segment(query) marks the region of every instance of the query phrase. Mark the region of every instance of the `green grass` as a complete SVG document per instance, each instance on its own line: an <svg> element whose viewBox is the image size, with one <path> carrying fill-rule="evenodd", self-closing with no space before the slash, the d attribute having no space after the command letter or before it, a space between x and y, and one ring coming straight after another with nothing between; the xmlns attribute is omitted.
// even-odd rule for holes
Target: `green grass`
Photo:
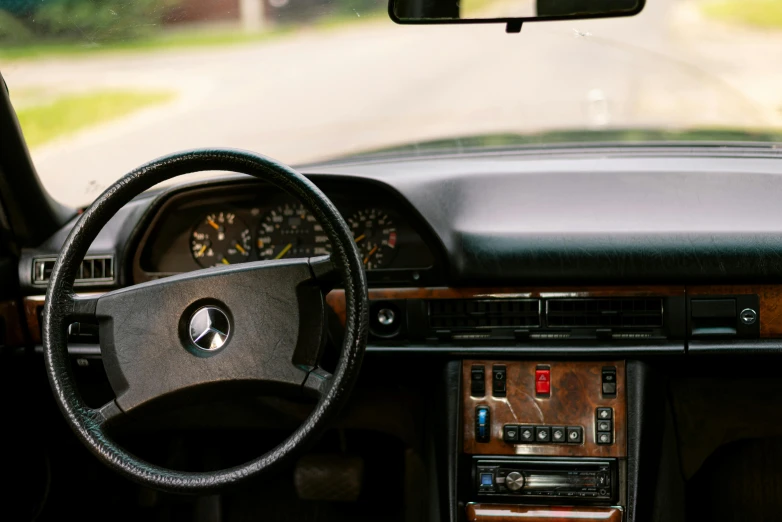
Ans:
<svg viewBox="0 0 782 522"><path fill-rule="evenodd" d="M137 52L196 47L207 47L243 44L263 41L294 32L291 27L280 27L256 33L245 33L240 30L183 30L155 35L142 39L100 43L64 41L50 41L12 45L6 44L0 47L0 59L7 61L48 57L68 56L109 52Z"/></svg>
<svg viewBox="0 0 782 522"><path fill-rule="evenodd" d="M782 0L720 0L703 4L703 12L708 16L722 21L738 23L769 29L782 29Z"/></svg>
<svg viewBox="0 0 782 522"><path fill-rule="evenodd" d="M124 116L143 108L169 101L174 97L174 93L162 91L137 91L107 90L80 94L65 95L50 101L34 105L22 106L17 112L18 117L28 145L34 147L85 128Z"/></svg>

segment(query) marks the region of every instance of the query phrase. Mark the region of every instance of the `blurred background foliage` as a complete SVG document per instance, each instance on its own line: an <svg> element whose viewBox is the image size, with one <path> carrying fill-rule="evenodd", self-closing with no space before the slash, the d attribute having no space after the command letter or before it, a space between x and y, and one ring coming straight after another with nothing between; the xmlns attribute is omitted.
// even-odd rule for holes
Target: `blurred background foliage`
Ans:
<svg viewBox="0 0 782 522"><path fill-rule="evenodd" d="M385 12L387 5L386 0L0 0L0 45L11 46L46 42L75 42L88 45L145 40L166 31L191 27L202 28L217 25L228 27L233 23L238 27L242 22L242 10L247 8L247 2L258 2L255 10L261 12L262 23L258 25L264 29L281 26L285 27L315 22L325 18L340 19L351 17L358 19L372 14Z"/></svg>

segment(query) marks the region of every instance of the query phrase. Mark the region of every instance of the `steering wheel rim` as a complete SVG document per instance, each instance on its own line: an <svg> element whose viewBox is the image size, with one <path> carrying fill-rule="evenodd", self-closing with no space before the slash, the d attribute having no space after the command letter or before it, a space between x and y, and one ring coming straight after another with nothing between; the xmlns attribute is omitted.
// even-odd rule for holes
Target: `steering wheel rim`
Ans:
<svg viewBox="0 0 782 522"><path fill-rule="evenodd" d="M360 256L349 227L330 200L309 180L288 166L252 152L229 149L202 149L182 152L159 158L132 171L104 191L80 217L65 241L51 275L43 313L42 332L46 370L58 406L80 441L106 465L123 475L146 486L165 491L185 493L207 493L278 468L294 457L318 436L344 405L357 379L366 345L368 318L367 283ZM125 413L116 398L99 409L88 408L76 389L67 352L67 326L80 318L92 319L105 307L97 299L81 299L74 295L73 286L77 270L89 247L108 220L135 196L161 182L186 173L215 170L236 172L251 175L272 183L300 201L311 212L322 226L332 245L331 259L307 260L307 267L316 285L336 272L345 287L346 310L345 333L341 354L334 375L313 379L324 373L311 368L301 386L317 392L319 399L311 414L286 440L264 455L238 466L213 472L185 472L172 470L145 462L115 443L105 431L114 418ZM190 274L208 273L209 277L263 277L267 270L273 279L279 270L304 274L303 263L254 262L238 276L232 272L209 269ZM189 284L197 275L173 280L169 284ZM101 352L120 349L103 347L104 323L101 323ZM141 284L129 288L150 291ZM116 396L118 390L112 381Z"/></svg>

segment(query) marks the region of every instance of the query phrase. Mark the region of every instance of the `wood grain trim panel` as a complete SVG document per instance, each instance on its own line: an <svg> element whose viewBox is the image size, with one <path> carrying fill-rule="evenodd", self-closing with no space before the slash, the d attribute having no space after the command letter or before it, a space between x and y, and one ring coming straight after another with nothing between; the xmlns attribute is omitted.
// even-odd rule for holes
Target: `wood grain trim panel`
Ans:
<svg viewBox="0 0 782 522"><path fill-rule="evenodd" d="M537 455L560 456L627 457L626 428L627 424L625 366L624 361L521 361L465 360L462 367L463 413L463 450L465 454L484 455ZM582 426L584 430L584 440L582 444L508 444L503 441L503 428L504 424L560 426ZM595 440L595 416L597 407L611 407L614 411L614 443L610 445L598 445ZM475 441L475 411L478 406L488 406L490 411L491 437L487 444ZM492 365L505 364L507 371L507 398L492 398L491 374ZM551 395L546 398L536 397L534 383L535 370L538 365L548 365L551 371ZM486 397L471 397L470 375L473 364L485 366L486 388ZM603 366L615 366L617 370L617 398L602 398L602 373Z"/></svg>
<svg viewBox="0 0 782 522"><path fill-rule="evenodd" d="M517 505L500 505L468 504L466 508L467 520L471 522L560 522L585 521L621 522L623 513L621 509L614 507L592 507L588 506L580 507L531 506Z"/></svg>
<svg viewBox="0 0 782 522"><path fill-rule="evenodd" d="M9 347L20 347L25 345L25 336L23 328L23 321L20 315L17 301L11 300L0 301L0 316L3 320L5 326L4 330L4 339L0 339L0 344Z"/></svg>
<svg viewBox="0 0 782 522"><path fill-rule="evenodd" d="M452 288L444 287L422 288L403 288L369 289L369 300L400 299L455 299L460 298L475 299L498 298L556 298L579 297L642 297L653 296L657 297L684 296L685 286L634 286L612 287L505 287L483 288ZM343 325L345 321L345 302L343 290L332 290L326 297L327 302L339 317Z"/></svg>
<svg viewBox="0 0 782 522"><path fill-rule="evenodd" d="M41 328L38 311L44 304L46 296L40 295L38 296L31 296L25 297L23 303L24 311L32 343L38 345L42 343L41 334Z"/></svg>
<svg viewBox="0 0 782 522"><path fill-rule="evenodd" d="M719 285L715 286L689 286L685 288L688 296L757 294L759 299L760 338L782 338L782 285Z"/></svg>

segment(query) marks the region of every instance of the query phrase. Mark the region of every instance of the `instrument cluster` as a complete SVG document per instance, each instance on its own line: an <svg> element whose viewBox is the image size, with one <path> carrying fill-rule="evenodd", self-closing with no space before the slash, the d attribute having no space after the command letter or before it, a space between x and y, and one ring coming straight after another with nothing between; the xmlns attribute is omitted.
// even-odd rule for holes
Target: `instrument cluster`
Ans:
<svg viewBox="0 0 782 522"><path fill-rule="evenodd" d="M141 281L221 265L230 265L252 261L311 257L330 254L331 246L325 231L308 209L288 194L267 185L233 185L204 187L180 192L163 202L145 230L134 260L134 279ZM333 182L318 184L344 217L351 230L365 267L375 283L418 283L438 273L436 260L431 248L434 243L431 238L424 240L421 234L427 226L416 219L416 213L396 196L373 184Z"/></svg>
<svg viewBox="0 0 782 522"><path fill-rule="evenodd" d="M252 226L231 209L219 209L208 212L195 223L190 240L190 251L198 266L206 267L239 263L255 259L264 260L309 257L329 254L332 248L322 227L311 213L301 204L286 203L264 210L254 206L249 213L255 218ZM368 270L388 267L395 257L398 234L393 221L385 210L371 207L355 211L347 220L362 255L363 263Z"/></svg>

